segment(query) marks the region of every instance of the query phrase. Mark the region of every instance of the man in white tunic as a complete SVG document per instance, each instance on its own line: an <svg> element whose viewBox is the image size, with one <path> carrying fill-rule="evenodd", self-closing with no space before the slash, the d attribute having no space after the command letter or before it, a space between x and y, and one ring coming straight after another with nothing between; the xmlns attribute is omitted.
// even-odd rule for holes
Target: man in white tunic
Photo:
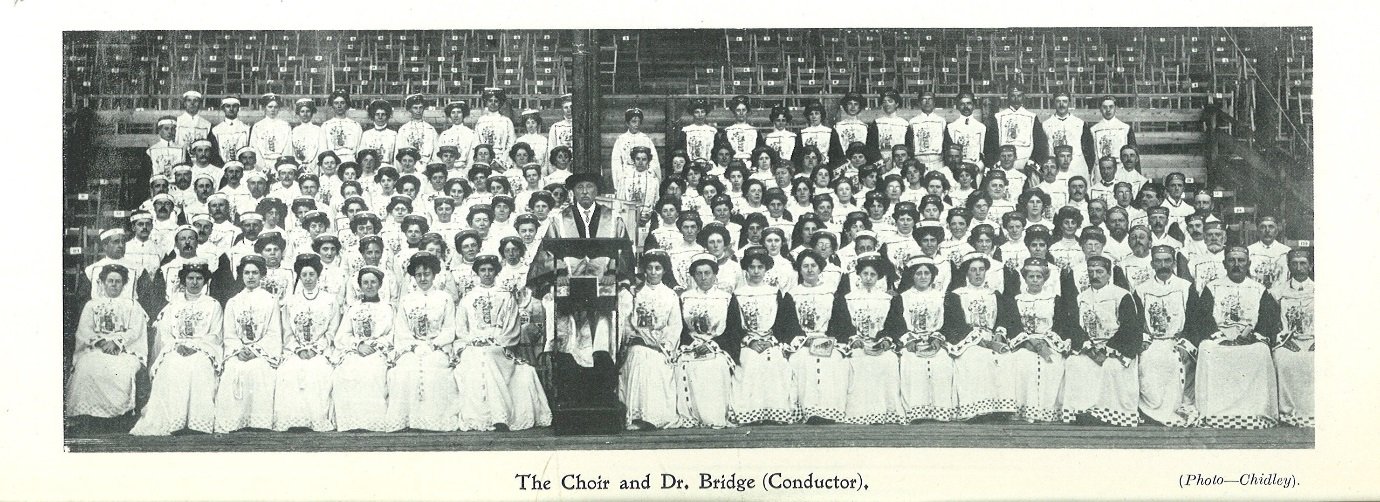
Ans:
<svg viewBox="0 0 1380 502"><path fill-rule="evenodd" d="M986 138L986 153L989 157L995 156L999 147L1003 145L1012 145L1016 147L1017 155L1017 165L1024 165L1028 161L1042 162L1049 154L1045 134L1037 116L1023 106L1024 90L1019 86L1012 85L1008 90L1005 108L995 113Z"/></svg>
<svg viewBox="0 0 1380 502"><path fill-rule="evenodd" d="M1069 171L1072 176L1082 176L1086 179L1096 180L1089 171L1089 166L1092 162L1092 140L1084 121L1071 113L1070 105L1071 99L1069 94L1061 91L1054 94L1055 113L1041 123L1047 138L1047 151L1055 152L1058 147L1066 145L1071 147L1073 156Z"/></svg>
<svg viewBox="0 0 1380 502"><path fill-rule="evenodd" d="M1253 278L1269 289L1286 277L1287 265L1287 255L1292 248L1277 241L1280 229L1278 221L1275 217L1266 215L1259 218L1257 225L1259 240L1247 247L1253 265L1250 272Z"/></svg>
<svg viewBox="0 0 1380 502"><path fill-rule="evenodd" d="M1235 246L1225 251L1227 276L1211 282L1202 288L1196 305L1190 308L1189 329L1195 330L1199 355L1195 378L1195 398L1202 426L1228 428L1264 428L1274 426L1278 419L1278 394L1277 377L1270 347L1279 329L1280 316L1278 303L1259 282L1249 277L1250 255L1246 248Z"/></svg>
<svg viewBox="0 0 1380 502"><path fill-rule="evenodd" d="M987 141L988 127L978 118L973 116L975 105L975 96L967 91L957 95L959 116L947 125L945 143L945 149L951 144L956 144L962 146L962 161L982 165L989 165L983 159L984 151ZM1026 165L1022 162L1019 166Z"/></svg>
<svg viewBox="0 0 1380 502"><path fill-rule="evenodd" d="M920 112L909 120L909 132L907 138L907 143L911 148L914 158L922 163L928 169L933 169L941 166L941 155L944 145L949 142L946 125L947 121L937 112L934 92L926 90L919 93L919 104Z"/></svg>
<svg viewBox="0 0 1380 502"><path fill-rule="evenodd" d="M241 102L238 98L231 96L223 97L220 103L224 118L221 122L212 127L209 139L218 146L216 152L219 157L214 162L221 164L236 160L236 154L243 148L249 146L250 126L238 118Z"/></svg>
<svg viewBox="0 0 1380 502"><path fill-rule="evenodd" d="M1151 261L1155 274L1153 278L1138 285L1135 290L1136 301L1144 315L1145 329L1142 352L1139 359L1140 398L1139 405L1141 413L1157 423L1172 426L1187 426L1197 419L1192 413L1193 358L1196 348L1185 335L1185 323L1189 305L1196 301L1196 292L1189 281L1174 275L1177 252L1169 246L1154 246Z"/></svg>
<svg viewBox="0 0 1380 502"><path fill-rule="evenodd" d="M1139 422L1138 356L1142 348L1144 329L1142 315L1128 291L1111 283L1113 266L1110 260L1102 255L1086 258L1090 287L1078 295L1079 330L1071 339L1073 356L1069 357L1066 364L1063 411L1065 420L1070 421L1086 415L1102 423L1124 426L1136 426Z"/></svg>
<svg viewBox="0 0 1380 502"><path fill-rule="evenodd" d="M1287 254L1290 277L1272 288L1271 295L1280 303L1281 323L1282 330L1273 352L1279 386L1279 409L1281 421L1299 427L1314 427L1315 422L1313 377L1315 348L1313 322L1314 302L1314 288L1311 252L1301 249L1294 249Z"/></svg>
<svg viewBox="0 0 1380 502"><path fill-rule="evenodd" d="M1130 126L1116 117L1117 109L1116 99L1109 95L1103 97L1100 103L1100 107L1102 118L1099 122L1090 126L1089 133L1091 137L1093 148L1092 154L1098 158L1109 155L1116 156L1120 153L1123 146L1129 145L1133 146L1137 144L1134 134Z"/></svg>
<svg viewBox="0 0 1380 502"><path fill-rule="evenodd" d="M185 162L187 156L185 145L177 143L176 138L177 119L170 116L164 116L157 120L155 127L158 138L146 151L151 163L151 177L161 175L171 178L173 174L172 170L175 165Z"/></svg>
<svg viewBox="0 0 1380 502"><path fill-rule="evenodd" d="M207 138L211 131L211 123L199 115L203 104L203 97L201 93L196 91L188 91L183 94L184 113L176 118L176 143L182 145L188 145L195 141Z"/></svg>

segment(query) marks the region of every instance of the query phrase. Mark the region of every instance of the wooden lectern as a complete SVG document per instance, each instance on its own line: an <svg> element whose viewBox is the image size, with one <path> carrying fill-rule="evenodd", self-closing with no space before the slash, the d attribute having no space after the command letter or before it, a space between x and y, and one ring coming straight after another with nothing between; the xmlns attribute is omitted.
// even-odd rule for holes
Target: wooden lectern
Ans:
<svg viewBox="0 0 1380 502"><path fill-rule="evenodd" d="M631 268L633 257L630 244L626 239L606 238L548 238L543 241L542 248L551 253L555 281L551 294L554 303L553 322L588 322L592 319L608 319L606 336L613 338L609 348L616 350L620 336L618 332L618 270ZM596 348L593 367L580 366L568 353L553 353L552 397L553 425L557 435L588 434L611 434L623 430L625 407L617 397L617 369L614 364L615 354Z"/></svg>

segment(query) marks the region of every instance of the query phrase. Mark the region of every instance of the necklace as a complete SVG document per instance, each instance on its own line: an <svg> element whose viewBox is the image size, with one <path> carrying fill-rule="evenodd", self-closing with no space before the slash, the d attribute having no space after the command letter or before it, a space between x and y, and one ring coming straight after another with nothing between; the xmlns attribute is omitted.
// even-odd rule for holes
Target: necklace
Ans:
<svg viewBox="0 0 1380 502"><path fill-rule="evenodd" d="M304 288L302 292L303 297L310 301L313 301L320 296L320 289L316 289L315 291L310 291Z"/></svg>

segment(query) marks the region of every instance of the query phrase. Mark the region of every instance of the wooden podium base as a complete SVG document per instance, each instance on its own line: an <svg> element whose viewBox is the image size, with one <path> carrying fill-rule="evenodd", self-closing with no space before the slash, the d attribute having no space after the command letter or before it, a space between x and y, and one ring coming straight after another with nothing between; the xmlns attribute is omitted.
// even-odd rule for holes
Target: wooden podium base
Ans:
<svg viewBox="0 0 1380 502"><path fill-rule="evenodd" d="M558 405L553 410L553 430L556 435L601 435L616 434L623 430L626 407L620 402L615 401L610 403L595 404L585 403L574 403L567 405Z"/></svg>

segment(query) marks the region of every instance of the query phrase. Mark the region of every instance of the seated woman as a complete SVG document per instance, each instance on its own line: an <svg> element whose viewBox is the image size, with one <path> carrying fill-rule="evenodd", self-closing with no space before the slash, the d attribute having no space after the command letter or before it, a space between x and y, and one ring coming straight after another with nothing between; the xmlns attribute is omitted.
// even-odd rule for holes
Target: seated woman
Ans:
<svg viewBox="0 0 1380 502"><path fill-rule="evenodd" d="M387 397L387 373L393 342L394 308L381 300L379 293L386 274L378 267L366 266L359 270L355 281L361 298L346 311L333 340L339 363L334 373L331 394L337 431L365 430L379 432L386 431Z"/></svg>
<svg viewBox="0 0 1380 502"><path fill-rule="evenodd" d="M799 324L795 326L776 326L779 331L795 334L789 347L792 376L799 399L802 416L808 423L832 423L843 419L849 384L849 366L845 356L847 334L841 323L847 322L846 315L837 315L836 309L843 306L835 302L837 284L831 285L823 280L820 273L827 263L823 256L812 250L806 250L797 257L796 265L800 281L786 296L788 303L792 304Z"/></svg>
<svg viewBox="0 0 1380 502"><path fill-rule="evenodd" d="M642 272L642 285L633 291L632 304L622 309L622 330L626 333L624 357L618 389L619 398L627 407L625 425L630 430L644 430L670 427L678 424L675 389L671 360L681 336L682 324L679 299L674 291L675 283L669 272L671 267L670 256L664 251L655 248L642 256L639 267Z"/></svg>
<svg viewBox="0 0 1380 502"><path fill-rule="evenodd" d="M912 423L923 420L952 421L956 414L956 402L954 388L954 362L946 351L947 343L943 333L947 331L965 331L962 312L946 308L957 303L946 289L935 282L940 266L948 266L948 262L925 257L914 257L908 261L898 294L893 298L887 317L885 331L898 334L901 347L900 366L900 396L906 419Z"/></svg>
<svg viewBox="0 0 1380 502"><path fill-rule="evenodd" d="M153 384L149 400L141 412L141 418L130 433L134 435L166 435L186 429L206 433L214 432L215 414L214 399L217 385L216 368L222 357L222 309L218 302L205 294L204 288L212 273L204 260L193 259L182 266L178 274L180 292L171 296L154 325L158 338L153 351L158 354L150 368Z"/></svg>
<svg viewBox="0 0 1380 502"><path fill-rule="evenodd" d="M995 413L1015 413L1015 378L1014 367L1009 361L1009 350L1005 338L1010 329L1012 307L1008 296L999 296L985 281L992 261L978 252L964 257L959 266L959 279L964 285L954 290L952 295L946 299L945 310L953 309L963 313L964 323L946 323L945 330L950 352L955 358L955 386L958 403L958 420L967 420Z"/></svg>
<svg viewBox="0 0 1380 502"><path fill-rule="evenodd" d="M226 358L222 368L221 383L216 392L215 412L216 432L231 432L248 427L259 429L269 429L273 427L274 397L276 386L276 369L282 354L282 335L280 305L278 297L261 287L263 274L268 270L268 264L263 258L252 255L240 259L239 274L245 288L227 303L224 319L224 351Z"/></svg>
<svg viewBox="0 0 1380 502"><path fill-rule="evenodd" d="M473 267L479 281L460 301L454 322L456 356L458 360L453 372L454 381L459 391L459 430L522 430L537 426L548 426L551 422L551 412L534 366L515 358L505 347L513 345L519 334L519 309L512 291L497 287L496 280L501 265L497 255L482 255L475 259Z"/></svg>
<svg viewBox="0 0 1380 502"><path fill-rule="evenodd" d="M278 370L274 410L274 429L280 431L298 427L305 427L318 432L336 430L331 415L331 399L333 364L326 358L331 349L331 339L340 321L340 309L335 296L328 293L320 287L321 258L314 254L301 254L293 265L297 276L297 289L283 304L284 330L281 364Z"/></svg>
<svg viewBox="0 0 1380 502"><path fill-rule="evenodd" d="M412 429L434 431L455 431L458 427L458 390L451 370L450 347L456 336L452 320L454 305L450 294L434 287L436 275L441 269L439 258L431 252L419 251L408 261L406 273L415 281L417 289L400 297L394 322L395 365L389 370L387 426L389 431Z"/></svg>
<svg viewBox="0 0 1380 502"><path fill-rule="evenodd" d="M676 357L673 378L677 393L676 402L680 425L684 427L706 426L715 428L730 427L729 415L733 381L732 368L740 350L737 340L729 342L727 329L729 311L739 311L733 294L715 286L719 264L711 255L701 254L689 260L689 276L693 278L693 286L681 294L681 313L684 325L680 342L680 352Z"/></svg>
<svg viewBox="0 0 1380 502"><path fill-rule="evenodd" d="M1076 291L1060 291L1057 284L1048 282L1051 267L1045 259L1033 257L1026 259L1021 271L1024 286L1014 297L1019 323L1008 333L1011 352L1010 358L1015 367L1016 417L1031 423L1060 421L1061 400L1065 358L1069 350L1069 335L1077 323ZM1064 281L1065 286L1071 285L1070 281Z"/></svg>
<svg viewBox="0 0 1380 502"><path fill-rule="evenodd" d="M726 342L748 349L739 351L738 368L734 375L733 396L730 419L740 425L762 422L780 424L797 422L800 418L799 402L785 350L799 329L795 306L780 290L764 282L765 272L773 266L774 260L764 254L748 254L741 263L745 271L745 282L733 289L734 300L727 315Z"/></svg>
<svg viewBox="0 0 1380 502"><path fill-rule="evenodd" d="M73 367L67 390L66 417L84 416L105 419L126 415L135 409L135 376L146 364L148 352L146 337L148 321L147 315L140 305L122 293L131 271L119 263L102 266L96 278L101 287L84 306L76 331L76 346L72 362Z"/></svg>
<svg viewBox="0 0 1380 502"><path fill-rule="evenodd" d="M851 375L844 421L861 424L899 424L905 422L905 411L901 400L896 339L901 332L884 330L893 297L888 291L888 278L892 267L876 251L859 255L854 266L859 285L838 298L839 307L834 326L848 336L851 354L848 360Z"/></svg>

